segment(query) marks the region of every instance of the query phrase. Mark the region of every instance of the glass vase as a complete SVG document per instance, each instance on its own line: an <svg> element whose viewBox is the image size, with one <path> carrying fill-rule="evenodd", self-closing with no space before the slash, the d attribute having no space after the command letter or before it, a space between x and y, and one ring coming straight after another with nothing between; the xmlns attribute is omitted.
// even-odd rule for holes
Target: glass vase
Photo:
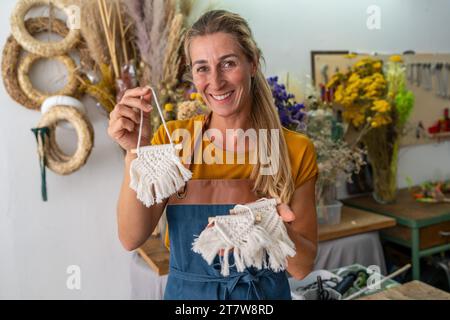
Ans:
<svg viewBox="0 0 450 320"><path fill-rule="evenodd" d="M399 141L398 139L390 140L385 128L382 128L385 130L371 130L367 137L364 138L368 153L368 157L372 167L373 173L373 191L372 196L375 201L382 204L387 204L395 202L397 194L397 179L398 157Z"/></svg>

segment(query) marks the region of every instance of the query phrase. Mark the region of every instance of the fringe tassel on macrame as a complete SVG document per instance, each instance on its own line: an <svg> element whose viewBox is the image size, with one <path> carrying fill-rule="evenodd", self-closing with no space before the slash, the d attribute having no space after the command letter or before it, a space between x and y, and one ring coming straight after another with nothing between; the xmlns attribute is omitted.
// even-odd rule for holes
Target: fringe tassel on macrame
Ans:
<svg viewBox="0 0 450 320"><path fill-rule="evenodd" d="M175 147L169 143L164 145L159 145L143 147L140 150L137 158L133 160L130 166L130 187L137 193L137 197L145 206L150 207L156 203L160 203L165 199L171 196L184 186L186 182L192 177L191 171L184 167L176 153Z"/></svg>
<svg viewBox="0 0 450 320"><path fill-rule="evenodd" d="M140 111L140 122L136 152L138 156L132 162L130 166L130 187L137 193L137 197L145 206L149 207L156 203L160 203L165 199L176 193L179 189L183 187L192 176L192 172L183 166L180 159L177 154L176 149L181 150L181 144L174 145L163 115L155 90L151 86L150 88L170 144L168 144L140 147L144 119L142 108Z"/></svg>
<svg viewBox="0 0 450 320"><path fill-rule="evenodd" d="M254 203L253 209L251 204L244 206L251 210L242 211L237 210L235 215L230 215L218 216L214 218L214 225L208 227L194 240L192 250L202 256L208 264L212 264L216 256L224 249L224 254L220 261L221 265L221 273L224 277L229 275L229 252L233 248L233 256L237 272L242 272L249 267L253 267L259 270L265 268L269 268L276 272L286 269L287 261L287 256L293 257L296 253L294 244L289 237L284 224L276 210L276 202L264 199L266 203L259 201ZM255 223L255 213L261 215L261 222Z"/></svg>

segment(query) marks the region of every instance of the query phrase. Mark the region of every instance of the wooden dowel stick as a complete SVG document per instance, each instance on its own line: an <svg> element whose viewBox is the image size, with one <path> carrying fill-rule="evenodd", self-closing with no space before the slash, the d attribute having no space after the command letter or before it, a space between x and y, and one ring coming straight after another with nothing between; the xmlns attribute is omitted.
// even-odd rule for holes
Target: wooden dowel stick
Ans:
<svg viewBox="0 0 450 320"><path fill-rule="evenodd" d="M383 279L379 281L372 285L372 287L375 286L380 285L386 281L404 272L410 268L411 266L411 264L407 264L407 265L387 276ZM360 290L349 296L342 300L350 300L360 295L370 289L367 285L366 287Z"/></svg>

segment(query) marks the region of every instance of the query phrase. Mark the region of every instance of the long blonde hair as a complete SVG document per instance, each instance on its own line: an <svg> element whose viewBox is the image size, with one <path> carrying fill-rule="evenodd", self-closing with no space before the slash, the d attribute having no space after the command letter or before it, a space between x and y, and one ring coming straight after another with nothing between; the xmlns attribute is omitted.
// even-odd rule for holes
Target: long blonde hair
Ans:
<svg viewBox="0 0 450 320"><path fill-rule="evenodd" d="M270 133L271 129L278 129L279 135L279 161L278 171L272 175L263 175L259 173L262 166L259 157L252 171L250 179L255 179L254 190L264 195L280 198L284 203L289 203L294 191L294 183L292 178L290 162L287 145L284 137L281 123L274 102L271 90L261 70L261 66L260 59L263 59L261 51L258 47L254 39L248 23L242 17L237 14L222 10L213 10L205 13L198 19L186 33L184 41L184 50L188 67L191 67L190 48L190 44L195 37L208 35L219 32L230 34L235 38L243 52L250 61L255 62L257 66L257 70L255 75L252 79L252 85L251 89L252 101L251 119L253 128L259 132L260 129L267 129L267 149L272 151ZM272 154L271 157L277 156Z"/></svg>

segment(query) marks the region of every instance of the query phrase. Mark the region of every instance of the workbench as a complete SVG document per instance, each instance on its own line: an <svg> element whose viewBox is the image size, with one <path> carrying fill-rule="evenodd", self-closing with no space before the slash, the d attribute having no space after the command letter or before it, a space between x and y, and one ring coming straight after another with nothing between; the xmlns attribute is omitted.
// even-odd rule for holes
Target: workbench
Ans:
<svg viewBox="0 0 450 320"><path fill-rule="evenodd" d="M400 189L397 196L395 203L389 204L379 204L369 195L360 196L353 198L341 200L345 205L387 216L395 219L398 226L380 231L380 235L383 240L392 242L409 248L411 253L412 273L413 280L420 280L420 259L433 254L449 250L450 248L450 203L425 203L416 201L407 189Z"/></svg>
<svg viewBox="0 0 450 320"><path fill-rule="evenodd" d="M396 220L392 218L377 214L372 213L367 211L343 205L342 210L340 223L335 225L318 225L318 234L319 242L327 241L373 231L377 231L383 229L392 227L396 225Z"/></svg>

